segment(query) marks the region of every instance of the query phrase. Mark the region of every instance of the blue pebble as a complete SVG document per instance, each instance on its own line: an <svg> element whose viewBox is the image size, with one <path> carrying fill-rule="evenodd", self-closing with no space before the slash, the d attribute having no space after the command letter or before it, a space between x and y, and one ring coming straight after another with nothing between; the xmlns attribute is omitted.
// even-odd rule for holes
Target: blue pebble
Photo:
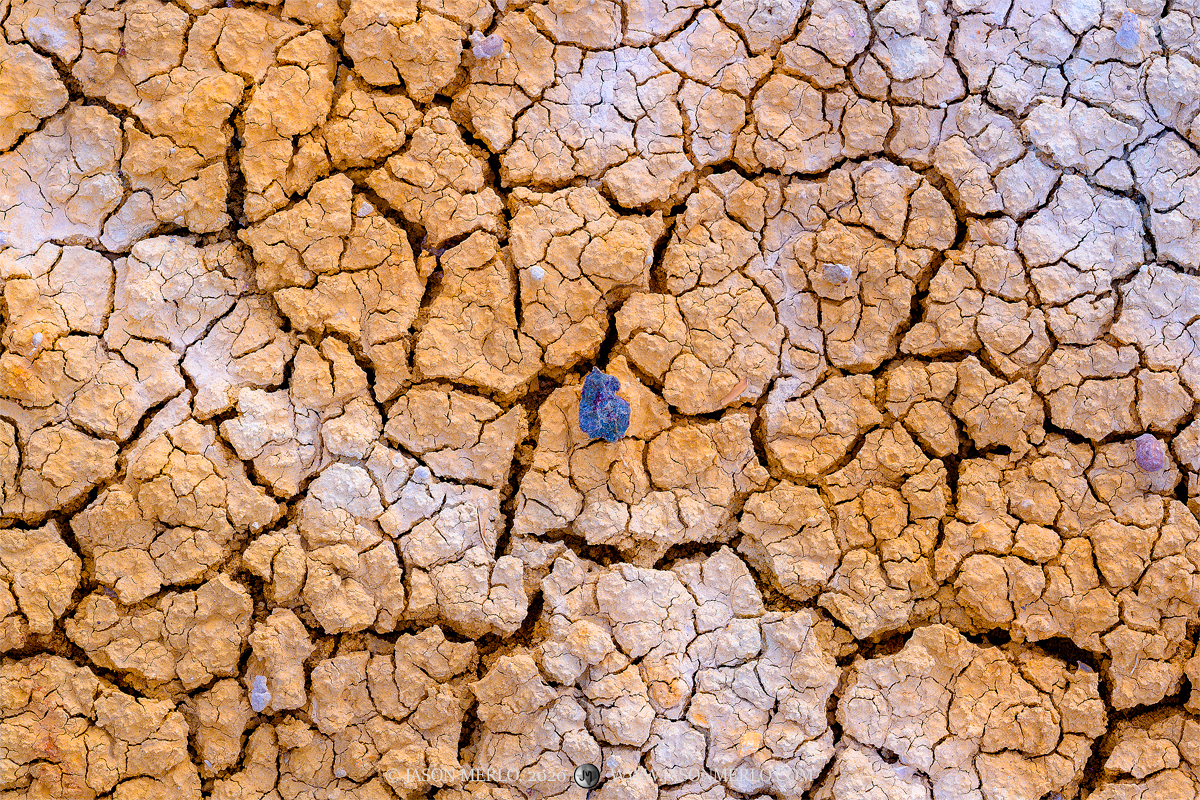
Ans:
<svg viewBox="0 0 1200 800"><path fill-rule="evenodd" d="M620 388L619 379L593 368L584 381L579 408L579 425L583 432L592 438L601 438L613 443L623 437L627 430L630 417L630 404L616 394Z"/></svg>
<svg viewBox="0 0 1200 800"><path fill-rule="evenodd" d="M1126 9L1122 16L1120 26L1116 33L1115 39L1118 47L1127 50L1132 50L1137 46L1139 39L1139 18Z"/></svg>

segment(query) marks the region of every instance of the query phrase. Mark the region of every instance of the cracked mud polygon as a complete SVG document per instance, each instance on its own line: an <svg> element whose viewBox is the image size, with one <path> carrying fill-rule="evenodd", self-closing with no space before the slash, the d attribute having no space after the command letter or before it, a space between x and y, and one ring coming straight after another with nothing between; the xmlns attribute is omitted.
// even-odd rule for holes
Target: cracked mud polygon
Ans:
<svg viewBox="0 0 1200 800"><path fill-rule="evenodd" d="M284 800L736 800L1195 800L1200 794L1200 423L1200 8L1195 0L453 0L0 0L0 790L5 798ZM579 406L593 368L618 392ZM602 773L590 792L572 778L587 763Z"/></svg>

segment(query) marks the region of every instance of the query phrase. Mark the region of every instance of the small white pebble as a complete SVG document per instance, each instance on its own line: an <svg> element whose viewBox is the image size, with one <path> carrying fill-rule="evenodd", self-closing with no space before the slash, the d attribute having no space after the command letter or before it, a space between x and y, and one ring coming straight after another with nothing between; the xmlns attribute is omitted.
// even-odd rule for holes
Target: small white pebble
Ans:
<svg viewBox="0 0 1200 800"><path fill-rule="evenodd" d="M339 767L334 770L334 776L337 778L344 778L347 776L347 772L343 768Z"/></svg>
<svg viewBox="0 0 1200 800"><path fill-rule="evenodd" d="M376 17L378 24L387 24L389 20L387 13L383 12L379 12Z"/></svg>
<svg viewBox="0 0 1200 800"><path fill-rule="evenodd" d="M205 760L204 763L205 767L212 772L213 766L210 760Z"/></svg>
<svg viewBox="0 0 1200 800"><path fill-rule="evenodd" d="M927 14L932 15L938 13L939 9L933 0L926 0L925 7Z"/></svg>
<svg viewBox="0 0 1200 800"><path fill-rule="evenodd" d="M414 471L412 476L414 481L420 483L428 483L431 478L431 472L426 466L419 466Z"/></svg>
<svg viewBox="0 0 1200 800"><path fill-rule="evenodd" d="M271 701L271 694L267 688L265 676L259 675L254 677L252 688L249 697L252 709L257 713L262 712Z"/></svg>
<svg viewBox="0 0 1200 800"><path fill-rule="evenodd" d="M851 271L848 266L841 264L827 264L824 269L824 276L827 281L832 284L839 285L848 281L851 276Z"/></svg>
<svg viewBox="0 0 1200 800"><path fill-rule="evenodd" d="M368 202L364 202L360 207L357 214L360 218L367 216L374 211L373 206Z"/></svg>
<svg viewBox="0 0 1200 800"><path fill-rule="evenodd" d="M539 265L535 264L529 268L529 273L532 279L536 281L539 281L543 279L545 275L544 269Z"/></svg>
<svg viewBox="0 0 1200 800"><path fill-rule="evenodd" d="M1094 673L1094 671L1088 663L1081 661L1077 661L1077 668L1080 672L1089 673Z"/></svg>
<svg viewBox="0 0 1200 800"><path fill-rule="evenodd" d="M43 341L43 333L39 331L33 334L31 341L32 352L35 353L40 349Z"/></svg>

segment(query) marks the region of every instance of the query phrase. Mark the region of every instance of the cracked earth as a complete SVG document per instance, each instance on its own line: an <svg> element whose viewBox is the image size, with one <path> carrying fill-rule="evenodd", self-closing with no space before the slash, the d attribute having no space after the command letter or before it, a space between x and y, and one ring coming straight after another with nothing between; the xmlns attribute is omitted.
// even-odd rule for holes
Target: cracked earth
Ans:
<svg viewBox="0 0 1200 800"><path fill-rule="evenodd" d="M284 800L738 800L1197 800L1200 792L1200 370L1200 3L1191 0L205 0L0 0L0 791L4 798ZM596 367L618 382L629 425L613 442L587 435L578 419L583 380ZM589 794L570 779L578 764L598 764L604 781Z"/></svg>

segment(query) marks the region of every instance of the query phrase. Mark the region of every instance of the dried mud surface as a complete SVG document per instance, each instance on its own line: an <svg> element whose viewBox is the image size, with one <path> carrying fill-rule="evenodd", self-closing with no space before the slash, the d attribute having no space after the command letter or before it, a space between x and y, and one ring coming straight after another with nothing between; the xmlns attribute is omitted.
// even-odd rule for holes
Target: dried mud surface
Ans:
<svg viewBox="0 0 1200 800"><path fill-rule="evenodd" d="M0 793L5 798L291 800L585 800L1196 800L1200 791L1200 419L1200 4L1191 0L469 0L0 0ZM626 435L611 443L582 433L577 412L583 378L596 366L618 379L631 413ZM569 775L590 761L605 779L589 796Z"/></svg>

